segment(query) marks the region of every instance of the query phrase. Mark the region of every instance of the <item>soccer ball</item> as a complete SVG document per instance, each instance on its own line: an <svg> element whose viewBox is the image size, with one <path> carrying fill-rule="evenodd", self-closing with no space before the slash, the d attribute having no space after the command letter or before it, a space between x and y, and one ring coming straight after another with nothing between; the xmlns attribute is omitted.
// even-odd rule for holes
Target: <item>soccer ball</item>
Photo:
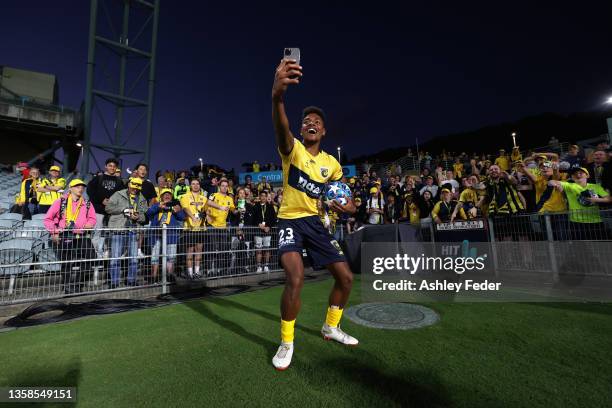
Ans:
<svg viewBox="0 0 612 408"><path fill-rule="evenodd" d="M345 205L348 203L348 198L352 197L350 189L346 184L339 181L335 181L327 184L324 194L325 201L329 204L330 201L337 200L340 204Z"/></svg>

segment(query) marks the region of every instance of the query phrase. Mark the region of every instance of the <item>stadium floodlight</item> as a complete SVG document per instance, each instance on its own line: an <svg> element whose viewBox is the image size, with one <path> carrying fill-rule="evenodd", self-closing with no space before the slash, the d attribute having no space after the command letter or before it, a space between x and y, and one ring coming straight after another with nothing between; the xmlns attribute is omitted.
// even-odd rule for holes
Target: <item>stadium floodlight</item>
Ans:
<svg viewBox="0 0 612 408"><path fill-rule="evenodd" d="M605 103L611 105L612 105L612 96L610 96L606 101Z"/></svg>
<svg viewBox="0 0 612 408"><path fill-rule="evenodd" d="M76 143L76 146L80 148L84 147L83 146L82 143Z"/></svg>
<svg viewBox="0 0 612 408"><path fill-rule="evenodd" d="M341 147L339 146L337 147L338 157L338 161L340 164L341 158Z"/></svg>

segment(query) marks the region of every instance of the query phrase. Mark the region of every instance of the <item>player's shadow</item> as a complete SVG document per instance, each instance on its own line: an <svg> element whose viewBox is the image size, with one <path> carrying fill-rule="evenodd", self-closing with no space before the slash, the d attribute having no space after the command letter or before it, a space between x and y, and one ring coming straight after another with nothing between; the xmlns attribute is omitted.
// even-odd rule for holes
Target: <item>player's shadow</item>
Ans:
<svg viewBox="0 0 612 408"><path fill-rule="evenodd" d="M278 344L248 331L238 324L233 321L223 318L209 309L205 302L211 301L210 299L203 301L202 300L183 303L188 307L219 326L224 329L226 329L254 343L262 346L269 355L269 358L272 358L278 346Z"/></svg>
<svg viewBox="0 0 612 408"><path fill-rule="evenodd" d="M400 406L413 407L447 407L453 405L448 392L439 377L435 374L430 372L413 370L403 371L398 374L389 374L385 368L374 366L374 361L368 360L373 365L367 365L363 362L363 358L345 357L340 357L321 361L314 372L319 373L328 373L342 377L379 396L378 404L387 405L384 401L392 402ZM355 404L363 403L363 396L355 395ZM320 381L314 377L311 381ZM323 376L324 379L329 377Z"/></svg>
<svg viewBox="0 0 612 408"><path fill-rule="evenodd" d="M280 325L280 315L275 315L259 309L253 308L243 304L229 300L226 298L216 297L208 300L210 302L220 306L228 307L232 307L236 309L257 315L279 324ZM321 337L321 333L318 331L304 326L296 322L295 327L300 330L310 335L317 337Z"/></svg>
<svg viewBox="0 0 612 408"><path fill-rule="evenodd" d="M5 374L6 378L6 384L0 384L1 386L20 387L78 387L81 376L81 362L79 357L75 357L62 363L52 364L47 364L43 367L23 367L17 372L8 372ZM73 404L59 403L55 401L46 403L32 403L35 407L65 406L69 406ZM23 403L18 403L14 405L0 404L3 406L9 406L22 407L28 405ZM77 389L77 399L79 393Z"/></svg>

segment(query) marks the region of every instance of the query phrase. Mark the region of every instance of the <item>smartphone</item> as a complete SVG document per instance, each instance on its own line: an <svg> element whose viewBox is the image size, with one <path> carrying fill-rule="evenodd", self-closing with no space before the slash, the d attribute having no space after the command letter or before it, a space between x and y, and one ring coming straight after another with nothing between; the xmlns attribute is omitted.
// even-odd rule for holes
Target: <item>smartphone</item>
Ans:
<svg viewBox="0 0 612 408"><path fill-rule="evenodd" d="M285 48L283 54L283 58L286 59L291 60L295 60L298 65L300 64L300 49L298 48Z"/></svg>

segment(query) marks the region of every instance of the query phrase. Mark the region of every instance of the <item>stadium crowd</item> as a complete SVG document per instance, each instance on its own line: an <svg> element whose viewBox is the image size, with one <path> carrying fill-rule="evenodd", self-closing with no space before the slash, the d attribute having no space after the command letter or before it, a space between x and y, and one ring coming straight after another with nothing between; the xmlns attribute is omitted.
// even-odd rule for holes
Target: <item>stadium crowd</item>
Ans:
<svg viewBox="0 0 612 408"><path fill-rule="evenodd" d="M44 177L38 167L29 167L22 163L20 169L24 175L19 194L11 211L22 213L24 220L42 213L59 260L66 261L91 260L82 270L108 267L110 288L122 284L122 254L128 254L126 285L137 285L139 262L147 253L150 257L151 272L147 278L155 282L159 275L160 254L162 250L161 227L167 227L166 253L168 272L174 272L178 254L183 254L183 276L194 279L236 267L262 273L270 269L276 217L283 195L282 189L275 188L263 176L256 184L249 175L241 185L223 173L196 171L158 171L154 181L150 181L148 165L140 163L124 180L117 159L109 158L105 164L105 171L93 176L87 184L78 178L67 181L60 176L62 169L52 164ZM398 165L388 165L380 175L366 161L361 176L342 179L350 188L358 211L351 215L327 211L325 202L320 201L320 218L338 240L366 225L405 223L423 225L491 217L501 233L524 214L536 213L552 215L555 239L606 239L610 237L599 211L612 203L612 154L609 145L601 144L586 158L574 144L563 156L556 152L521 154L517 146L508 153L502 149L497 156L443 152L433 158L427 151L414 156L414 166L403 171ZM80 281L68 270L64 270L65 283ZM513 233L501 239L522 239ZM266 169L277 168L271 163ZM67 283L66 290L74 290Z"/></svg>

